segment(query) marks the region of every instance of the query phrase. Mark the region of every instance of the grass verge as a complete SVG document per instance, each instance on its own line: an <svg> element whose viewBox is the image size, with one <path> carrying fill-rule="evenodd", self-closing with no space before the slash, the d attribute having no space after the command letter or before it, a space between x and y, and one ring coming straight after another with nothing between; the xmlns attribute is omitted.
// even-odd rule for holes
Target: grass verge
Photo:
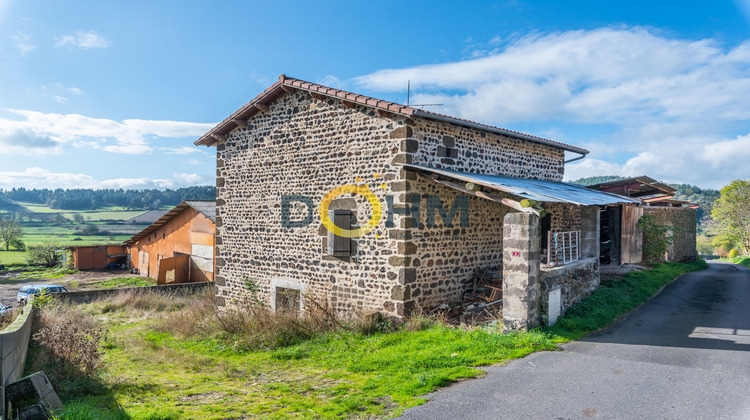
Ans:
<svg viewBox="0 0 750 420"><path fill-rule="evenodd" d="M618 317L631 311L654 296L659 290L679 276L688 272L701 270L709 267L703 259L687 264L674 263L670 262L655 265L649 270L628 273L624 278L620 279L604 281L596 291L576 305L568 309L564 317L560 318L556 324L547 330L559 341L565 341L577 339L591 332L605 327L615 321Z"/></svg>
<svg viewBox="0 0 750 420"><path fill-rule="evenodd" d="M746 257L742 256L744 257L737 257L732 259L728 259L728 261L733 263L742 265L750 268L750 257Z"/></svg>
<svg viewBox="0 0 750 420"><path fill-rule="evenodd" d="M148 277L119 277L98 282L93 285L97 288L113 288L136 287L141 287L156 286L157 284L156 280L152 278Z"/></svg>
<svg viewBox="0 0 750 420"><path fill-rule="evenodd" d="M152 294L125 294L90 304L42 310L42 314L55 322L70 320L77 325L96 325L109 330L102 354L102 367L94 376L76 379L52 377L67 409L57 414L62 419L123 419L237 418L258 416L266 418L372 418L398 415L406 408L426 402L420 396L458 380L483 376L477 366L504 363L536 351L557 349L557 345L603 327L645 301L679 275L707 267L705 261L689 264L662 263L647 271L629 273L624 279L605 282L600 289L571 309L552 328L504 334L496 327L454 328L435 320L417 317L397 327L382 319L368 318L351 323L313 320L296 323L295 318L265 313L218 315L212 308L210 297L163 296ZM34 344L27 365L29 373L45 367L44 351ZM258 322L259 317L271 317Z"/></svg>

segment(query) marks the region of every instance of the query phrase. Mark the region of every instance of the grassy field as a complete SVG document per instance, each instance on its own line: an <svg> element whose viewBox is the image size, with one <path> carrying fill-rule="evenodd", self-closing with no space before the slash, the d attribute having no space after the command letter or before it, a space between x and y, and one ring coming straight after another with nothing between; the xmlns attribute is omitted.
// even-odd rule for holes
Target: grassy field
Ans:
<svg viewBox="0 0 750 420"><path fill-rule="evenodd" d="M84 220L89 221L112 220L126 220L147 212L144 210L128 210L123 207L108 207L96 210L65 210L53 209L41 204L14 202L14 203L23 207L33 213L54 214L59 213L73 221L73 215L78 213L84 216Z"/></svg>
<svg viewBox="0 0 750 420"><path fill-rule="evenodd" d="M11 250L11 251L0 250L0 265L22 264L25 263L25 257L26 253L22 251L15 251Z"/></svg>
<svg viewBox="0 0 750 420"><path fill-rule="evenodd" d="M13 202L13 204L21 206L32 213L41 214L53 214L60 213L69 221L61 225L49 221L29 220L28 215L22 218L21 226L23 233L22 239L26 246L35 246L47 242L52 242L61 246L76 245L87 245L109 243L119 243L128 239L148 225L141 224L135 225L121 223L126 220L144 213L144 210L133 211L118 207L109 207L94 211L77 211L52 209L43 205L29 203ZM83 235L75 230L91 225L95 226L101 231L106 231L112 234ZM83 223L73 222L75 214L80 214L85 218ZM0 255L0 264L3 264L4 256Z"/></svg>
<svg viewBox="0 0 750 420"><path fill-rule="evenodd" d="M553 328L505 334L496 326L465 328L453 328L433 319L415 318L395 328L386 320L374 320L320 330L315 323L261 312L259 318L252 314L218 315L207 297L166 297L150 294L116 298L85 305L44 308L42 318L56 322L74 318L77 326L89 324L108 329L108 338L103 347L103 365L93 378L62 379L46 366L43 348L33 344L27 364L28 373L43 369L52 374L67 410L57 414L63 419L173 419L191 418L214 419L249 417L278 418L367 418L396 416L406 408L426 402L422 395L461 379L483 376L477 366L504 363L535 351L556 349L558 344L606 326L622 314L638 306L681 273L706 268L702 261L692 264L659 264L649 271L629 273L624 279L608 282L565 314Z"/></svg>

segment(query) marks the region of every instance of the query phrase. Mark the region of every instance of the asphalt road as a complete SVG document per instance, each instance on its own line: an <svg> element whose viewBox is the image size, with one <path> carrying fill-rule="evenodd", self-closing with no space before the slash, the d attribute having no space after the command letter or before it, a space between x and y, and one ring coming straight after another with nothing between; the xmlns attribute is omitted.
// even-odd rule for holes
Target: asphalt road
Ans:
<svg viewBox="0 0 750 420"><path fill-rule="evenodd" d="M710 269L685 275L665 288L659 295L608 329L567 345L560 352L540 352L502 366L488 367L486 378L466 381L430 395L427 404L404 411L404 419L588 419L750 419L750 270L742 266L710 261Z"/></svg>

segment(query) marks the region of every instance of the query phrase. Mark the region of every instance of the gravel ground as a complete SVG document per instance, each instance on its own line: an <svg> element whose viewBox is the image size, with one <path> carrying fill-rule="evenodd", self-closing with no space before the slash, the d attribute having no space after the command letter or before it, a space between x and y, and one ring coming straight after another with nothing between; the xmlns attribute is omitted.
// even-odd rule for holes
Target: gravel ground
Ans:
<svg viewBox="0 0 750 420"><path fill-rule="evenodd" d="M113 278L124 277L138 277L137 275L131 274L124 270L107 270L105 271L89 271L66 275L60 278L52 279L42 278L44 277L18 279L21 273L15 272L0 272L0 303L7 306L11 305L17 308L18 304L16 300L18 291L24 284L50 284L61 285L65 287L70 291L91 289L96 283Z"/></svg>

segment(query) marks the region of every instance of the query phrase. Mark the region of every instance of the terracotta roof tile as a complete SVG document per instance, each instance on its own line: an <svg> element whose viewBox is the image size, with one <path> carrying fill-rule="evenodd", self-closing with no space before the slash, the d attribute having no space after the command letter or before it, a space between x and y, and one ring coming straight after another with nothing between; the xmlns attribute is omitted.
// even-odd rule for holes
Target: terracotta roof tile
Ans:
<svg viewBox="0 0 750 420"><path fill-rule="evenodd" d="M288 86L346 100L358 104L397 113L408 117L417 116L430 119L434 119L494 132L554 146L570 151L582 154L588 154L587 150L574 146L540 137L447 115L403 105L325 86L288 77L282 74L276 82L255 98L219 124L194 143L198 145L205 145L210 146L216 143L213 134L225 135L239 126L232 120L242 114L246 120L259 111L254 105L266 99L274 99L279 95L278 91L284 93L280 86Z"/></svg>

